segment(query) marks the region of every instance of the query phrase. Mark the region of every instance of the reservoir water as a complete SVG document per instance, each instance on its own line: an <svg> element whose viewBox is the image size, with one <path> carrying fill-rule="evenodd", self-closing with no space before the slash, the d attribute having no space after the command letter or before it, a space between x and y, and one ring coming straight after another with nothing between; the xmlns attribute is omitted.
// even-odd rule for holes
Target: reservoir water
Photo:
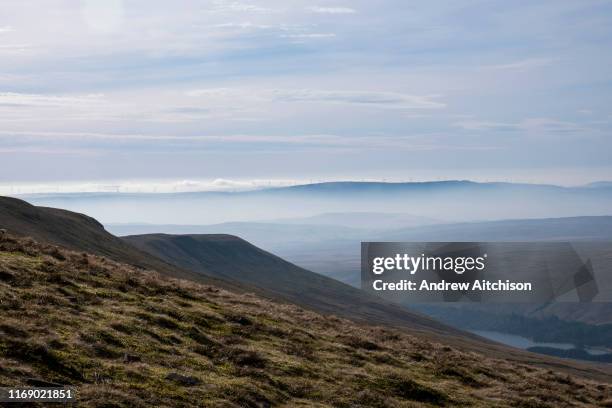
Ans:
<svg viewBox="0 0 612 408"><path fill-rule="evenodd" d="M575 345L568 343L555 343L537 342L522 336L493 331L477 330L471 330L471 332L485 338L504 344L522 349L526 349L532 347L547 347L565 350L569 350L575 348ZM582 348L592 355L603 355L611 352L609 351L597 348L587 347Z"/></svg>

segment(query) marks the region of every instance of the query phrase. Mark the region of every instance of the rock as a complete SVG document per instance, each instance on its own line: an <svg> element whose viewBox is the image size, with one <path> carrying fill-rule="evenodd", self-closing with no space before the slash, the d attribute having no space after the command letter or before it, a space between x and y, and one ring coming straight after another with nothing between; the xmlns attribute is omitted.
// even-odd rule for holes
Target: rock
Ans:
<svg viewBox="0 0 612 408"><path fill-rule="evenodd" d="M133 354L125 353L124 356L123 361L127 363L136 362L140 362L141 360L140 356L135 355Z"/></svg>
<svg viewBox="0 0 612 408"><path fill-rule="evenodd" d="M169 373L165 378L172 381L184 386L193 386L201 384L201 380L195 377L182 375L177 373Z"/></svg>

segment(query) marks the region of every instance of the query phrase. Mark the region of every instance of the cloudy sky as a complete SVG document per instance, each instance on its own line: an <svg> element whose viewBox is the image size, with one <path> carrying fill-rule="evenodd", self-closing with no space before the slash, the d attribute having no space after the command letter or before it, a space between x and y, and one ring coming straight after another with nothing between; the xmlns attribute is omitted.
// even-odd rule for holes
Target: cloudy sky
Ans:
<svg viewBox="0 0 612 408"><path fill-rule="evenodd" d="M51 1L11 0L0 2L0 184L5 187L32 183L62 185L84 183L191 183L185 180L236 180L240 181L369 179L410 180L462 178L573 184L612 178L612 1L505 1L225 1L174 2L145 0Z"/></svg>

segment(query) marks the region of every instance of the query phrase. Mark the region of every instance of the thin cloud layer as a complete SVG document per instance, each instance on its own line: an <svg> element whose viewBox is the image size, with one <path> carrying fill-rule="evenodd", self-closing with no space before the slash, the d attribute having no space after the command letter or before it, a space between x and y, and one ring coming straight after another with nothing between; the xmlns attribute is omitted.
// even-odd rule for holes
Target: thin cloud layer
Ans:
<svg viewBox="0 0 612 408"><path fill-rule="evenodd" d="M314 7L310 7L309 10L315 13L334 14L353 14L357 12L355 9L348 7L323 7L318 6Z"/></svg>
<svg viewBox="0 0 612 408"><path fill-rule="evenodd" d="M165 1L90 0L77 2L27 0L0 4L0 160L13 171L0 174L0 182L173 177L181 179L252 178L324 179L365 177L402 178L424 171L438 178L456 178L456 174L487 174L487 180L515 174L543 174L537 181L555 182L554 170L563 166L594 180L609 178L612 122L612 4L600 0L515 3L498 0L491 3L442 1L432 2L379 1L325 2L268 0L259 2L222 0L183 2L180 8Z"/></svg>

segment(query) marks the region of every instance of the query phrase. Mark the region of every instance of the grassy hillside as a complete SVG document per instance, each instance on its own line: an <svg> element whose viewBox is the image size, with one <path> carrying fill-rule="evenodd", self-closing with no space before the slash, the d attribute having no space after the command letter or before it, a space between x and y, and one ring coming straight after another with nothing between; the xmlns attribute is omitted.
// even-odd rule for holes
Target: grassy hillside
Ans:
<svg viewBox="0 0 612 408"><path fill-rule="evenodd" d="M237 237L229 235L182 235L149 234L124 237L126 242L167 262L195 272L208 274L226 280L236 281L243 284L265 289L266 293L324 313L331 313L358 320L392 324L443 334L468 335L420 314L412 313L406 309L324 276L298 267Z"/></svg>
<svg viewBox="0 0 612 408"><path fill-rule="evenodd" d="M326 317L289 305L270 302L253 295L232 293L213 287L167 278L101 257L62 249L8 236L0 241L0 385L23 385L41 380L78 386L82 406L196 406L229 407L298 406L377 407L454 406L509 407L612 406L612 389L610 385L528 365L466 352L391 329L357 324L331 316Z"/></svg>
<svg viewBox="0 0 612 408"><path fill-rule="evenodd" d="M335 313L357 320L386 322L391 324L445 334L461 332L429 318L411 312L399 306L386 302L331 279L297 267L238 238L222 235L202 236L198 238L152 235L136 237L128 242L110 234L94 218L64 210L33 206L23 201L0 196L0 227L19 235L28 235L40 241L60 245L69 249L106 256L116 261L147 269L153 269L167 276L181 278L243 292L253 291L271 298L293 301L305 306L329 313ZM143 248L150 244L156 251L145 252L132 245L141 242Z"/></svg>
<svg viewBox="0 0 612 408"><path fill-rule="evenodd" d="M56 208L38 207L18 199L0 196L0 228L6 229L12 233L32 237L43 242L48 242L68 248L104 256L142 268L154 269L171 276L189 279L206 279L201 275L197 275L164 262L131 246L124 241L107 232L97 220L86 215Z"/></svg>

